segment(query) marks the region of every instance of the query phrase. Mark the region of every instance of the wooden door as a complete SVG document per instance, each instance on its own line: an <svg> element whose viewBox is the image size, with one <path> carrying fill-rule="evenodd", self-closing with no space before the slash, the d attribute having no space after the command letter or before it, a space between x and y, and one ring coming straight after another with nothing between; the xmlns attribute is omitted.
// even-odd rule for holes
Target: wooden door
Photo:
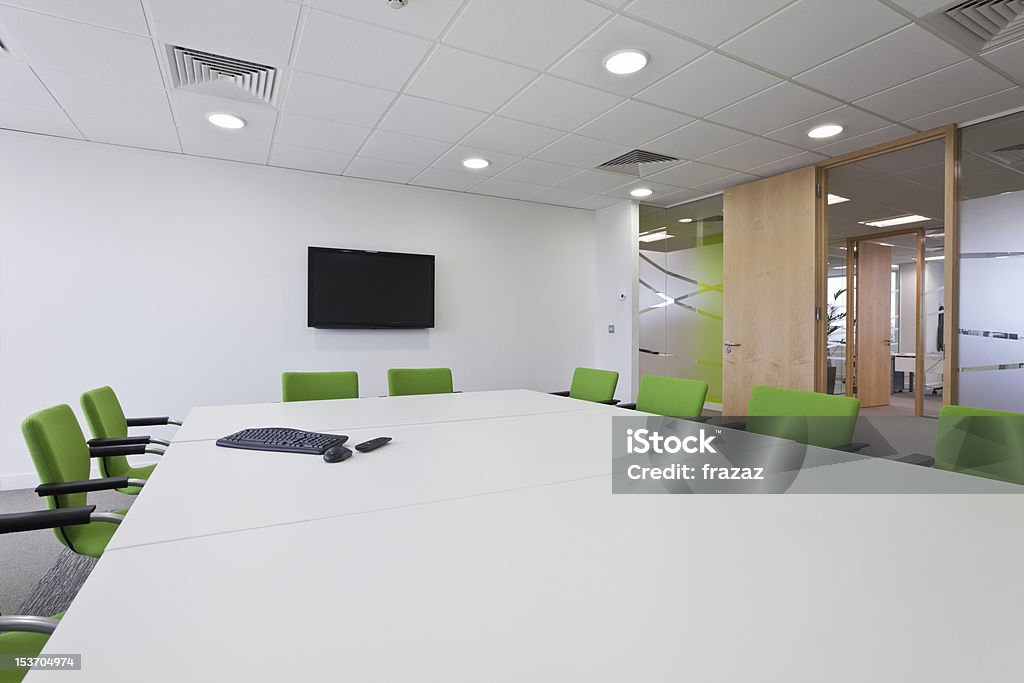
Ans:
<svg viewBox="0 0 1024 683"><path fill-rule="evenodd" d="M727 189L724 194L723 337L730 352L723 354L723 415L745 416L751 388L757 384L810 391L814 391L816 259L815 168L807 168Z"/></svg>
<svg viewBox="0 0 1024 683"><path fill-rule="evenodd" d="M891 393L891 286L892 247L861 240L857 245L856 298L856 393L863 407L890 405Z"/></svg>

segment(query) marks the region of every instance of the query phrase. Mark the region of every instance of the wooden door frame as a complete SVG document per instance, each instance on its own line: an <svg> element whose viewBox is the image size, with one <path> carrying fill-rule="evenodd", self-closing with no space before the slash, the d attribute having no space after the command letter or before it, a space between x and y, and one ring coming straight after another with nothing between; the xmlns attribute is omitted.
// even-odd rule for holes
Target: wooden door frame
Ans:
<svg viewBox="0 0 1024 683"><path fill-rule="evenodd" d="M847 238L846 242L847 256L846 275L847 279L846 300L846 371L845 392L846 396L853 396L853 382L857 349L857 335L852 323L858 316L859 299L856 283L857 260L855 256L858 243L909 235L916 235L915 312L914 323L915 357L914 406L915 416L924 416L924 351L926 344L925 328L923 324L925 241L926 228L905 228L873 234Z"/></svg>
<svg viewBox="0 0 1024 683"><path fill-rule="evenodd" d="M954 405L958 403L959 331L959 274L960 248L959 195L961 176L961 142L960 131L953 123L886 143L824 160L816 165L816 235L817 273L815 347L815 391L826 391L827 365L827 300L828 256L828 170L931 142L940 141L944 142L944 312L943 405ZM923 356L918 354L916 369L922 369ZM847 352L848 364L851 354ZM848 282L850 274L848 262Z"/></svg>

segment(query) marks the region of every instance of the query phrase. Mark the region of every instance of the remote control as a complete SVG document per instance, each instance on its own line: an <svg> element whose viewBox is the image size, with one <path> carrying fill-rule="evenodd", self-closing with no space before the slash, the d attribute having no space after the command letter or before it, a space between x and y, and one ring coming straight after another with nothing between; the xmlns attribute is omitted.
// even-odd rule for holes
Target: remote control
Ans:
<svg viewBox="0 0 1024 683"><path fill-rule="evenodd" d="M361 443L355 446L356 450L362 453L370 452L390 442L393 439L390 437L379 437Z"/></svg>

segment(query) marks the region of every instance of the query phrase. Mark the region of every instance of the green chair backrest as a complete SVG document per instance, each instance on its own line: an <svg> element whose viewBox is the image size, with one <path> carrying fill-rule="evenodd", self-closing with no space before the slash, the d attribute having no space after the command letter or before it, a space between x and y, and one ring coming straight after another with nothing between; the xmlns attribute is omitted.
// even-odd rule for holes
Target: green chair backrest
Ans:
<svg viewBox="0 0 1024 683"><path fill-rule="evenodd" d="M653 375L648 374L641 378L636 405L637 410L670 417L683 418L701 416L708 388L707 383L699 380Z"/></svg>
<svg viewBox="0 0 1024 683"><path fill-rule="evenodd" d="M619 376L619 372L581 367L574 370L569 396L576 399L598 402L608 401L613 399Z"/></svg>
<svg viewBox="0 0 1024 683"><path fill-rule="evenodd" d="M282 398L284 402L319 400L359 398L358 383L358 373L353 371L343 371L341 372L286 372L282 374Z"/></svg>
<svg viewBox="0 0 1024 683"><path fill-rule="evenodd" d="M747 431L763 434L828 448L836 448L852 441L861 402L857 398L755 385L752 389L748 406ZM816 420L807 418L834 418Z"/></svg>
<svg viewBox="0 0 1024 683"><path fill-rule="evenodd" d="M93 438L122 438L128 436L128 428L123 410L115 393L111 387L105 386L84 393L81 397L80 401L83 412ZM101 473L106 477L129 475L130 465L125 456L108 456L99 459Z"/></svg>
<svg viewBox="0 0 1024 683"><path fill-rule="evenodd" d="M66 403L34 413L22 422L22 432L41 483L57 483L90 479L90 456L85 437L71 408ZM47 497L47 504L50 509L83 506L87 505L87 495L83 493ZM63 544L73 548L73 540L87 525L53 529L57 537Z"/></svg>
<svg viewBox="0 0 1024 683"><path fill-rule="evenodd" d="M394 368L388 370L388 381L389 395L394 396L452 393L453 389L452 371L448 368Z"/></svg>
<svg viewBox="0 0 1024 683"><path fill-rule="evenodd" d="M974 475L1024 485L1024 414L1005 412L961 406L943 406L940 411L935 454L935 468Z"/></svg>

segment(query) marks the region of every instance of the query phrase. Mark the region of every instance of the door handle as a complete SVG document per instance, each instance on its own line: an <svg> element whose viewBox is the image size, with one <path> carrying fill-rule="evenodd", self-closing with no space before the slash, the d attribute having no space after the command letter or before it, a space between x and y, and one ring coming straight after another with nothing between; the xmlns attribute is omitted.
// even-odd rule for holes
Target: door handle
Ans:
<svg viewBox="0 0 1024 683"><path fill-rule="evenodd" d="M887 340L883 340L883 343L888 346L890 346L895 342L891 339L885 339Z"/></svg>
<svg viewBox="0 0 1024 683"><path fill-rule="evenodd" d="M725 353L731 353L733 347L739 347L743 345L739 343L735 343L725 342L724 345L725 349Z"/></svg>

